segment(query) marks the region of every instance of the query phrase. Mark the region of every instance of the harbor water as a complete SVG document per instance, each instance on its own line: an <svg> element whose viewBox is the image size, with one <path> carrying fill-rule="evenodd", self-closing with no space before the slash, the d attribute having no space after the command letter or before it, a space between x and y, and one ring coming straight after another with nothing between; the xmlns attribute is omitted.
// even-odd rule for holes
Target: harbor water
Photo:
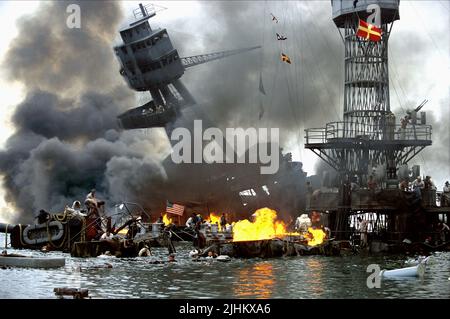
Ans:
<svg viewBox="0 0 450 319"><path fill-rule="evenodd" d="M197 262L191 260L188 254L192 247L190 243L177 244L176 263L150 264L150 260L167 260L167 250L163 248L152 248L153 257L143 257L122 259L116 258L73 258L68 254L57 252L42 253L37 251L8 249L8 252L37 256L66 256L66 266L58 269L28 269L20 268L0 269L0 298L56 298L52 290L57 287L88 288L91 298L281 298L450 298L450 253L436 253L432 255L423 278L383 279L380 288L367 288L367 277L371 274L366 271L369 264L378 264L381 269L391 269L405 267L406 256L363 257L359 256L339 257L310 256L269 259L235 259L225 263L212 260ZM0 234L0 244L3 250L6 235ZM103 268L110 263L113 268Z"/></svg>

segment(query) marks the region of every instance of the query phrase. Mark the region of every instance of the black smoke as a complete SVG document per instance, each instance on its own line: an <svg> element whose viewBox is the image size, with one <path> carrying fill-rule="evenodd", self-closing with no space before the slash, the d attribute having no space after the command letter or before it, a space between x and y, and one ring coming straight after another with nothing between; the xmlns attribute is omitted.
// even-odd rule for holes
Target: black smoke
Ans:
<svg viewBox="0 0 450 319"><path fill-rule="evenodd" d="M165 178L165 173L160 164L165 152L165 141L158 131L145 135L140 132L119 132L116 120L117 115L135 104L134 93L126 87L118 72L119 67L112 50L118 27L123 18L121 5L116 2L99 2L81 1L77 3L81 9L81 29L69 29L66 25L66 7L75 1L43 3L34 15L22 18L18 23L19 36L12 41L3 65L11 80L23 83L26 89L26 97L16 108L11 120L16 130L7 141L4 149L0 154L0 166L7 202L13 204L17 211L16 221L30 221L35 213L42 208L58 213L75 199L83 200L90 188L97 188L99 195L111 204L124 200L146 200L154 185L161 184Z"/></svg>

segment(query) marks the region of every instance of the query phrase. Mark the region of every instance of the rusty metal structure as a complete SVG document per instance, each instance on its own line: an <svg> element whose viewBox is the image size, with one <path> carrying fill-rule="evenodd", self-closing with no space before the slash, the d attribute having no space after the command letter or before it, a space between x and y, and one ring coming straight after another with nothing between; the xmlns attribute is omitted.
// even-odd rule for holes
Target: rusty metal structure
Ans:
<svg viewBox="0 0 450 319"><path fill-rule="evenodd" d="M399 183L404 180L410 181L420 174L420 167L408 168L408 162L426 147L432 144L431 136L432 128L426 124L426 116L424 112L418 113L426 101L413 110L408 111L406 117L402 117L401 124L397 124L396 116L391 112L389 93L388 43L394 22L400 19L398 0L361 0L357 1L343 0L331 0L333 20L342 37L345 50L343 121L327 123L323 128L311 128L305 130L305 147L313 152L332 167L337 172L336 182L330 182L318 192L310 195L308 210L328 212L330 225L337 238L348 238L355 223L355 215L373 216L372 231L389 232L391 239L400 239L413 234L417 229L433 222L437 219L427 214L433 208L435 212L448 214L448 210L436 208L436 194L423 194L422 203L411 204L415 199L399 189ZM380 41L369 41L356 35L360 19L366 21L371 12L368 8L376 4L381 11L381 25L382 35ZM376 191L364 187L371 178L379 185Z"/></svg>

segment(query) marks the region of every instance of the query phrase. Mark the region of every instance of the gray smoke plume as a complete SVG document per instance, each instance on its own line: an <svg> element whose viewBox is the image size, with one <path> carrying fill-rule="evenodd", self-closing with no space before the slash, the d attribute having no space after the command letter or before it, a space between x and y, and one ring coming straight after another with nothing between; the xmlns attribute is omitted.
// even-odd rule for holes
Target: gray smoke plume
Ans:
<svg viewBox="0 0 450 319"><path fill-rule="evenodd" d="M81 29L69 29L66 25L66 7L70 2L43 3L33 16L23 18L18 22L19 36L12 42L3 65L12 80L22 82L27 90L26 98L18 105L12 118L16 131L8 140L5 148L0 154L0 169L3 176L8 202L13 203L17 210L16 221L31 221L33 215L41 208L54 212L59 212L74 200L83 200L90 188L97 188L99 195L111 204L122 200L142 200L144 192L150 193L154 186L163 182L166 175L160 163L164 156L166 139L156 131L146 136L136 132L118 132L116 116L135 103L133 91L128 89L118 73L118 66L111 47L123 15L120 5L115 2L78 2L81 8Z"/></svg>

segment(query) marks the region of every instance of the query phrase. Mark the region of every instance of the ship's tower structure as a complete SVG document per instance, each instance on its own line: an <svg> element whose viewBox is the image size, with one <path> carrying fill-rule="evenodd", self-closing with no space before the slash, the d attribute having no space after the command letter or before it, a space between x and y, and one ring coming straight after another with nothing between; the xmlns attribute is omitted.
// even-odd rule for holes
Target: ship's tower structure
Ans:
<svg viewBox="0 0 450 319"><path fill-rule="evenodd" d="M124 77L130 87L137 91L150 91L152 101L141 106L130 110L118 116L119 125L125 129L133 129L159 127L165 127L167 132L171 130L171 126L179 115L182 108L195 104L195 100L183 84L180 79L187 68L243 52L259 48L257 47L226 51L181 58L172 43L166 29L152 29L148 20L156 15L156 9L152 4L144 6L140 4L138 9L133 11L136 21L120 31L123 43L115 47L114 50L121 64L120 74Z"/></svg>
<svg viewBox="0 0 450 319"><path fill-rule="evenodd" d="M390 109L389 90L388 43L394 22L400 19L399 10L399 0L331 0L333 19L343 39L345 52L343 121L327 123L324 128L307 129L305 147L318 155L339 173L341 198L340 207L344 209L351 206L350 197L345 196L344 184L356 176L361 185L365 184L375 168L380 168L383 173L382 181L386 187L398 187L398 168L406 164L425 147L431 144L431 126L426 125L425 113L417 114L421 107L411 110L408 115L408 124L402 126ZM367 11L376 4L380 12L381 41L372 41L356 36L360 20L366 21L375 9Z"/></svg>

